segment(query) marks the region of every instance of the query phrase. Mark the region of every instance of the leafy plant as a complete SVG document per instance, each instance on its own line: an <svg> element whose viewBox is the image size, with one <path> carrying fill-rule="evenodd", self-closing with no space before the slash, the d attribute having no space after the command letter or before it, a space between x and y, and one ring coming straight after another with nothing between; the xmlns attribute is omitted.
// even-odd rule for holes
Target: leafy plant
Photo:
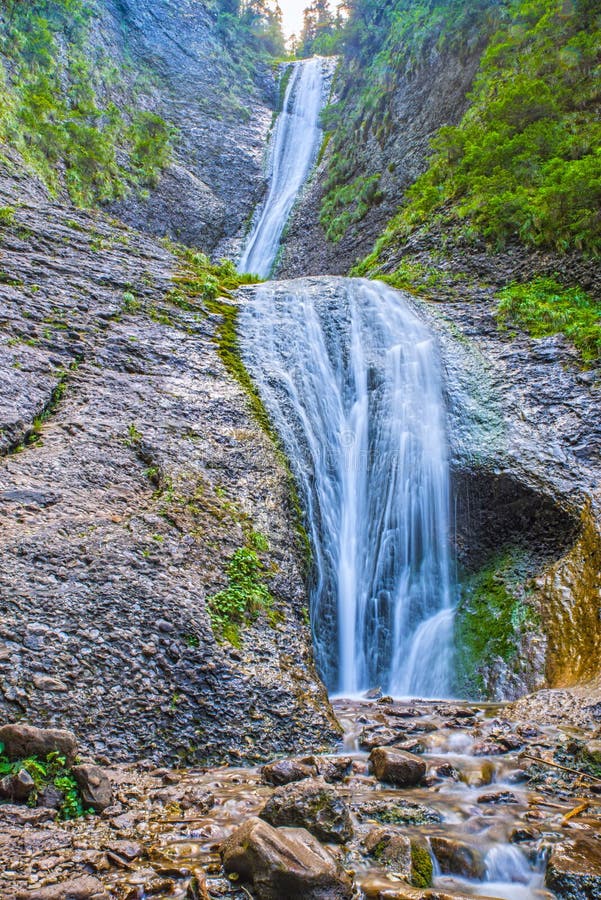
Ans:
<svg viewBox="0 0 601 900"><path fill-rule="evenodd" d="M524 283L514 283L499 292L498 318L504 327L512 321L537 338L560 333L565 334L580 352L585 363L601 359L601 303L594 301L592 297L579 287L565 288L552 278L538 277Z"/></svg>
<svg viewBox="0 0 601 900"><path fill-rule="evenodd" d="M273 599L264 581L266 569L256 550L268 550L267 538L253 531L247 541L247 545L235 551L227 567L228 587L207 599L207 606L212 627L219 639L227 641L237 647L241 646L241 628L255 620L261 611L272 612Z"/></svg>
<svg viewBox="0 0 601 900"><path fill-rule="evenodd" d="M0 744L0 777L16 774L23 769L28 772L34 783L34 788L28 799L29 806L35 806L40 795L46 787L53 785L62 795L62 801L58 811L59 819L66 820L75 818L94 811L84 809L80 790L70 768L67 765L66 758L57 752L52 752L44 759L34 756L11 762L3 752L4 746Z"/></svg>

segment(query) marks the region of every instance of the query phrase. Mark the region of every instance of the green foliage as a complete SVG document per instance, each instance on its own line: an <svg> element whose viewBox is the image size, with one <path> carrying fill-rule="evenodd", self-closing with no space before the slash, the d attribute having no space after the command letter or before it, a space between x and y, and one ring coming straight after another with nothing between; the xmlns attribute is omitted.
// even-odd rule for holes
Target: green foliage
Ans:
<svg viewBox="0 0 601 900"><path fill-rule="evenodd" d="M601 106L601 16L590 9L560 0L504 0L504 16L482 59L481 67L471 95L471 106L459 126L442 128L432 143L433 155L428 169L408 191L408 202L388 228L377 250L398 243L415 228L437 219L457 227L465 236L481 235L495 248L514 239L529 245L552 247L559 251L574 249L595 255L601 253L601 124L598 117Z"/></svg>
<svg viewBox="0 0 601 900"><path fill-rule="evenodd" d="M266 566L257 553L268 549L268 542L264 536L253 531L248 537L246 546L235 551L227 567L228 587L207 599L207 606L212 627L218 639L227 641L237 647L241 646L241 628L255 620L261 611L267 611L272 622L276 621L273 616L273 599L265 583Z"/></svg>
<svg viewBox="0 0 601 900"><path fill-rule="evenodd" d="M15 207L11 206L0 207L0 228L5 227L9 227L14 224L15 216Z"/></svg>
<svg viewBox="0 0 601 900"><path fill-rule="evenodd" d="M421 888L427 888L432 885L433 875L433 865L432 860L427 848L412 841L411 848L412 874L411 882L414 887Z"/></svg>
<svg viewBox="0 0 601 900"><path fill-rule="evenodd" d="M334 243L338 242L346 233L350 226L364 218L369 209L381 201L382 195L378 188L381 175L377 174L367 177L361 176L346 184L335 184L333 179L338 179L338 174L336 170L326 183L327 194L322 206L320 214L320 222L325 229L327 238Z"/></svg>
<svg viewBox="0 0 601 900"><path fill-rule="evenodd" d="M56 752L52 752L44 759L34 756L11 762L2 752L3 748L0 744L0 777L16 774L23 769L27 771L33 780L34 788L28 800L29 806L35 806L38 798L45 788L52 785L60 791L63 797L58 813L60 819L67 820L79 817L93 810L85 810L78 785L70 769L67 765L65 757Z"/></svg>
<svg viewBox="0 0 601 900"><path fill-rule="evenodd" d="M332 151L322 209L322 222L330 240L338 241L349 227L363 217L374 202L379 202L380 195L365 152L366 141L372 137L383 148L386 140L396 126L390 102L403 76L417 68L427 51L453 46L460 55L471 42L465 35L477 27L490 29L495 16L495 5L489 0L477 0L468 4L461 0L393 0L385 5L375 0L351 0L348 4L350 16L342 28L340 42L345 57L335 84L338 101L326 109L323 119L324 129L333 133L330 145ZM371 196L360 196L362 190L374 192Z"/></svg>
<svg viewBox="0 0 601 900"><path fill-rule="evenodd" d="M456 613L454 642L456 647L456 686L461 695L475 696L483 694L481 671L486 670L497 657L509 663L516 655L520 638L524 631L536 625L537 617L533 610L515 592L516 571L522 565L518 554L508 552L495 558L477 572L464 578L461 585L461 599Z"/></svg>
<svg viewBox="0 0 601 900"><path fill-rule="evenodd" d="M505 328L512 321L537 338L560 333L565 334L580 352L585 362L593 362L601 359L601 303L595 301L582 289L577 287L565 288L551 278L539 277L525 283L513 283L499 293L498 317Z"/></svg>
<svg viewBox="0 0 601 900"><path fill-rule="evenodd" d="M169 160L172 132L159 116L135 110L120 111L108 98L107 86L114 81L114 70L87 43L88 30L95 13L91 0L35 0L29 3L11 2L0 13L0 82L3 86L0 108L0 138L16 147L28 165L56 192L64 181L74 203L86 206L123 197L131 186L155 183L161 170Z"/></svg>

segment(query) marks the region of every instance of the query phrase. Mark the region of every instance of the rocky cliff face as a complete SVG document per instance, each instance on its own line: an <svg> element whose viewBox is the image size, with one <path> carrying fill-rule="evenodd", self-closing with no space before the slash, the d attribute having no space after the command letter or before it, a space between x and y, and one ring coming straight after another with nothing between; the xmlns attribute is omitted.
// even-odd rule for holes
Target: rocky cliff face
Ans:
<svg viewBox="0 0 601 900"><path fill-rule="evenodd" d="M100 214L73 211L49 200L42 188L14 162L0 172L0 206L16 207L15 222L0 229L0 354L4 379L0 400L0 500L1 518L0 715L73 727L97 755L197 761L259 757L269 753L328 744L337 734L325 694L313 668L303 575L303 552L295 540L288 479L271 442L252 417L244 390L226 373L214 340L218 319L201 306L186 312L168 300L177 261L170 250ZM270 549L262 553L275 606L243 630L240 649L215 641L205 600L226 585L226 565L252 529L263 534Z"/></svg>
<svg viewBox="0 0 601 900"><path fill-rule="evenodd" d="M134 81L141 71L146 76L138 89L142 106L160 114L177 129L173 161L148 197L132 196L114 206L113 212L129 225L157 236L167 236L217 256L236 251L246 225L264 189L263 154L277 99L276 80L271 69L256 59L252 73L216 29L215 15L207 4L186 0L173 5L168 0L108 0L100 7L101 17L95 23L93 39L102 44L111 60L123 62L125 77Z"/></svg>
<svg viewBox="0 0 601 900"><path fill-rule="evenodd" d="M354 134L353 165L347 179L350 184L355 178L380 176L378 183L379 201L371 206L362 219L350 227L337 244L327 240L319 220L328 175L332 162L332 141L328 144L322 159L292 217L285 239L278 273L279 277L326 274L347 274L354 264L367 255L397 209L406 189L426 167L430 140L442 125L458 123L468 106L467 95L478 67L482 46L478 43L467 54L433 51L418 69L408 69L386 104L387 127L383 129L380 119ZM352 78L341 72L333 84L334 98L342 92L352 98L354 88Z"/></svg>

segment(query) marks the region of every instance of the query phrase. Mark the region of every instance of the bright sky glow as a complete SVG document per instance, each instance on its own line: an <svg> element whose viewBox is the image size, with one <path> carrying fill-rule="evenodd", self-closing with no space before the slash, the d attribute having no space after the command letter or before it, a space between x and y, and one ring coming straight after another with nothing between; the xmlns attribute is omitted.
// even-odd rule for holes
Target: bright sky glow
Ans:
<svg viewBox="0 0 601 900"><path fill-rule="evenodd" d="M283 28L286 38L289 38L291 34L299 35L303 24L303 13L305 8L310 4L310 0L280 0L280 5L283 15Z"/></svg>

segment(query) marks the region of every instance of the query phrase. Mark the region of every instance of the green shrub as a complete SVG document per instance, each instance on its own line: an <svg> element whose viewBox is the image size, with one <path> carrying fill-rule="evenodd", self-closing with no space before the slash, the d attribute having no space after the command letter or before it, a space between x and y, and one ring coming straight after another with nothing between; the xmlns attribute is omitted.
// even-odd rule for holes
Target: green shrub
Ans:
<svg viewBox="0 0 601 900"><path fill-rule="evenodd" d="M499 293L498 317L503 326L507 327L510 322L515 323L535 337L542 337L559 333L565 334L580 352L585 363L601 360L601 303L595 301L583 290L577 287L565 288L549 277L538 277L528 282L512 284Z"/></svg>

